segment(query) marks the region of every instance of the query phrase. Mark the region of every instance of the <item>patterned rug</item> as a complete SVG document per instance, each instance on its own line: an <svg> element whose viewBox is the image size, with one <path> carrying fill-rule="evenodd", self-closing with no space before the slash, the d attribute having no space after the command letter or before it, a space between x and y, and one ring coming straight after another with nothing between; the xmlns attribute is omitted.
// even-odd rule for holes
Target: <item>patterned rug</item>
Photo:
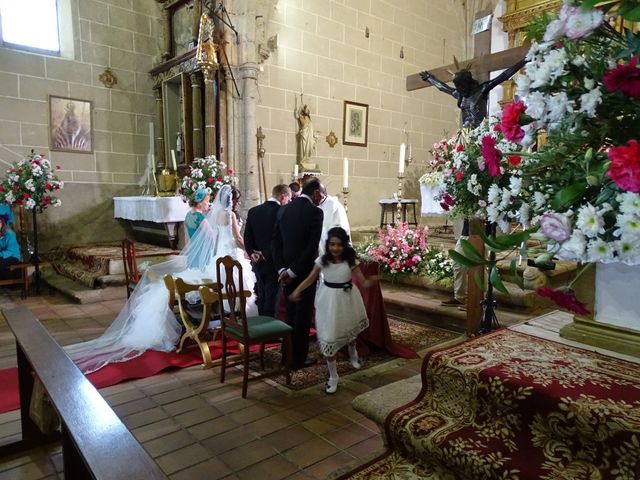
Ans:
<svg viewBox="0 0 640 480"><path fill-rule="evenodd" d="M528 479L603 479L632 480L640 478L640 375L636 364L507 329L503 329L445 349L430 352L423 361L423 378L426 382L418 399L392 412L387 418L385 427L390 449L380 457L341 477L356 480L390 478L397 480L414 479L448 480L505 479L513 480Z"/></svg>
<svg viewBox="0 0 640 480"><path fill-rule="evenodd" d="M448 331L401 321L389 317L389 325L393 341L417 351L457 338L459 334ZM272 378L277 382L292 390L301 390L317 384L324 384L328 377L326 362L320 352L316 341L310 341L309 358L318 359L318 364L292 373L292 381L290 385L286 385L284 376L279 376ZM389 353L382 351L373 351L360 359L362 366L359 370L355 369L349 361L346 349L342 349L337 356L338 373L342 378L346 375L372 367L397 358ZM267 369L275 367L282 360L278 349L265 352L265 365ZM251 367L257 370L260 362L254 358L251 363Z"/></svg>
<svg viewBox="0 0 640 480"><path fill-rule="evenodd" d="M109 243L107 244L99 244L72 246L58 247L47 253L47 258L57 273L80 283L90 288L100 287L101 278L113 275L124 275L121 245L117 243ZM163 247L140 243L136 243L136 254L145 256L144 260L153 263L167 255L171 255L173 250ZM124 285L124 276L119 284Z"/></svg>

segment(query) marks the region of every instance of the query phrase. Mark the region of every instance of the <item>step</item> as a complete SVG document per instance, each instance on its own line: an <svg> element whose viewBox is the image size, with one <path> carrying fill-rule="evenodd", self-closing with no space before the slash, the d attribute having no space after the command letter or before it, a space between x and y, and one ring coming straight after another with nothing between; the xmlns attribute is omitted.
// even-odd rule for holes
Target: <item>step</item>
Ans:
<svg viewBox="0 0 640 480"><path fill-rule="evenodd" d="M64 276L58 274L51 268L47 268L42 270L41 278L49 287L64 295L76 303L85 304L96 303L111 300L123 300L126 296L126 290L124 286L110 286L102 288L89 288Z"/></svg>

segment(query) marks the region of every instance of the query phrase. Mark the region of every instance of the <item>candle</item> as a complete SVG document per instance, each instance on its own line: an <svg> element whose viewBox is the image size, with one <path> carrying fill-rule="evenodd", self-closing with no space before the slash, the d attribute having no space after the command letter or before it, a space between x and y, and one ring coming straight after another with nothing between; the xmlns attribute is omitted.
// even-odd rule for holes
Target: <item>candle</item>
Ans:
<svg viewBox="0 0 640 480"><path fill-rule="evenodd" d="M400 146L399 162L399 166L398 170L399 174L403 174L405 169L405 160L406 146L403 142Z"/></svg>
<svg viewBox="0 0 640 480"><path fill-rule="evenodd" d="M148 127L149 125L149 153L152 155L156 154L155 153L155 147L154 128L154 124L153 122L149 122Z"/></svg>
<svg viewBox="0 0 640 480"><path fill-rule="evenodd" d="M294 172L293 170L294 178L297 179L299 175L299 167L297 163L294 166Z"/></svg>
<svg viewBox="0 0 640 480"><path fill-rule="evenodd" d="M349 186L348 175L349 168L348 167L348 158L344 156L343 165L343 188L347 190Z"/></svg>
<svg viewBox="0 0 640 480"><path fill-rule="evenodd" d="M410 160L412 159L412 155L411 144L409 144L408 149L408 159Z"/></svg>
<svg viewBox="0 0 640 480"><path fill-rule="evenodd" d="M174 170L177 171L177 164L176 159L175 152L172 148L171 152L172 164Z"/></svg>
<svg viewBox="0 0 640 480"><path fill-rule="evenodd" d="M149 156L151 171L152 174L154 174L156 169L155 162L155 156L154 154L150 154Z"/></svg>

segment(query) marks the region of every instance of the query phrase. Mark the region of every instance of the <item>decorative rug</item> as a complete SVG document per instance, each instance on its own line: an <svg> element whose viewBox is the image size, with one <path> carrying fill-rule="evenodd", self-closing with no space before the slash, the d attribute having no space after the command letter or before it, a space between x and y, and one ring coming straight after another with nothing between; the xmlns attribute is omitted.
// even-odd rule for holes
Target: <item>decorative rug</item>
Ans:
<svg viewBox="0 0 640 480"><path fill-rule="evenodd" d="M124 275L121 245L117 243L109 243L107 244L98 244L58 247L47 253L47 257L58 274L68 277L90 288L97 288L100 278L110 275ZM136 255L144 255L146 261L154 262L157 258L176 253L170 249L142 243L136 243Z"/></svg>
<svg viewBox="0 0 640 480"><path fill-rule="evenodd" d="M388 318L392 338L395 343L408 347L416 351L431 347L456 338L459 334L441 329L410 323ZM317 384L324 384L328 377L326 362L319 350L317 342L311 340L308 358L318 359L318 363L310 367L292 372L291 384L287 385L283 375L273 377L274 381L292 390L301 390ZM387 362L398 357L383 350L371 350L368 355L360 357L361 369L356 369L351 365L345 348L340 351L337 356L337 362L338 372L341 377ZM281 362L281 356L278 350L265 351L265 365L266 369L273 368ZM257 369L260 361L256 358L251 360L251 369Z"/></svg>
<svg viewBox="0 0 640 480"><path fill-rule="evenodd" d="M129 380L149 377L169 368L185 368L196 365L202 364L202 358L199 348L195 345L189 345L183 353L169 352L162 352L151 350L146 351L140 356L126 362L114 363L86 376L96 388L105 388ZM16 367L0 370L0 414L9 411L19 409L18 372ZM209 346L213 360L221 357L221 347L218 340ZM239 353L237 346L229 342L227 351L231 354Z"/></svg>
<svg viewBox="0 0 640 480"><path fill-rule="evenodd" d="M417 399L395 410L387 417L385 427L390 449L378 458L340 477L359 480L379 478L448 480L505 479L604 479L631 480L640 478L640 377L637 364L507 329L503 329L444 349L429 352L423 362L423 388Z"/></svg>

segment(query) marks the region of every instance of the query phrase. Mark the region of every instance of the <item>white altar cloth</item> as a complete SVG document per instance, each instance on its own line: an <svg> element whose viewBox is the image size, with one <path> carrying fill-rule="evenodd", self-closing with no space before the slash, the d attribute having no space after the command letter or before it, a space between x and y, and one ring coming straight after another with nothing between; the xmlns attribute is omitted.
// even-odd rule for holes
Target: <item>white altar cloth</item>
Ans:
<svg viewBox="0 0 640 480"><path fill-rule="evenodd" d="M442 186L440 185L429 186L425 185L420 185L421 197L421 216L441 214L445 213L439 201L435 200L442 192Z"/></svg>
<svg viewBox="0 0 640 480"><path fill-rule="evenodd" d="M188 204L182 201L181 197L177 196L167 197L141 196L129 196L127 197L114 197L114 217L129 220L136 221L140 220L158 223L177 222L183 222L187 213L190 208Z"/></svg>

